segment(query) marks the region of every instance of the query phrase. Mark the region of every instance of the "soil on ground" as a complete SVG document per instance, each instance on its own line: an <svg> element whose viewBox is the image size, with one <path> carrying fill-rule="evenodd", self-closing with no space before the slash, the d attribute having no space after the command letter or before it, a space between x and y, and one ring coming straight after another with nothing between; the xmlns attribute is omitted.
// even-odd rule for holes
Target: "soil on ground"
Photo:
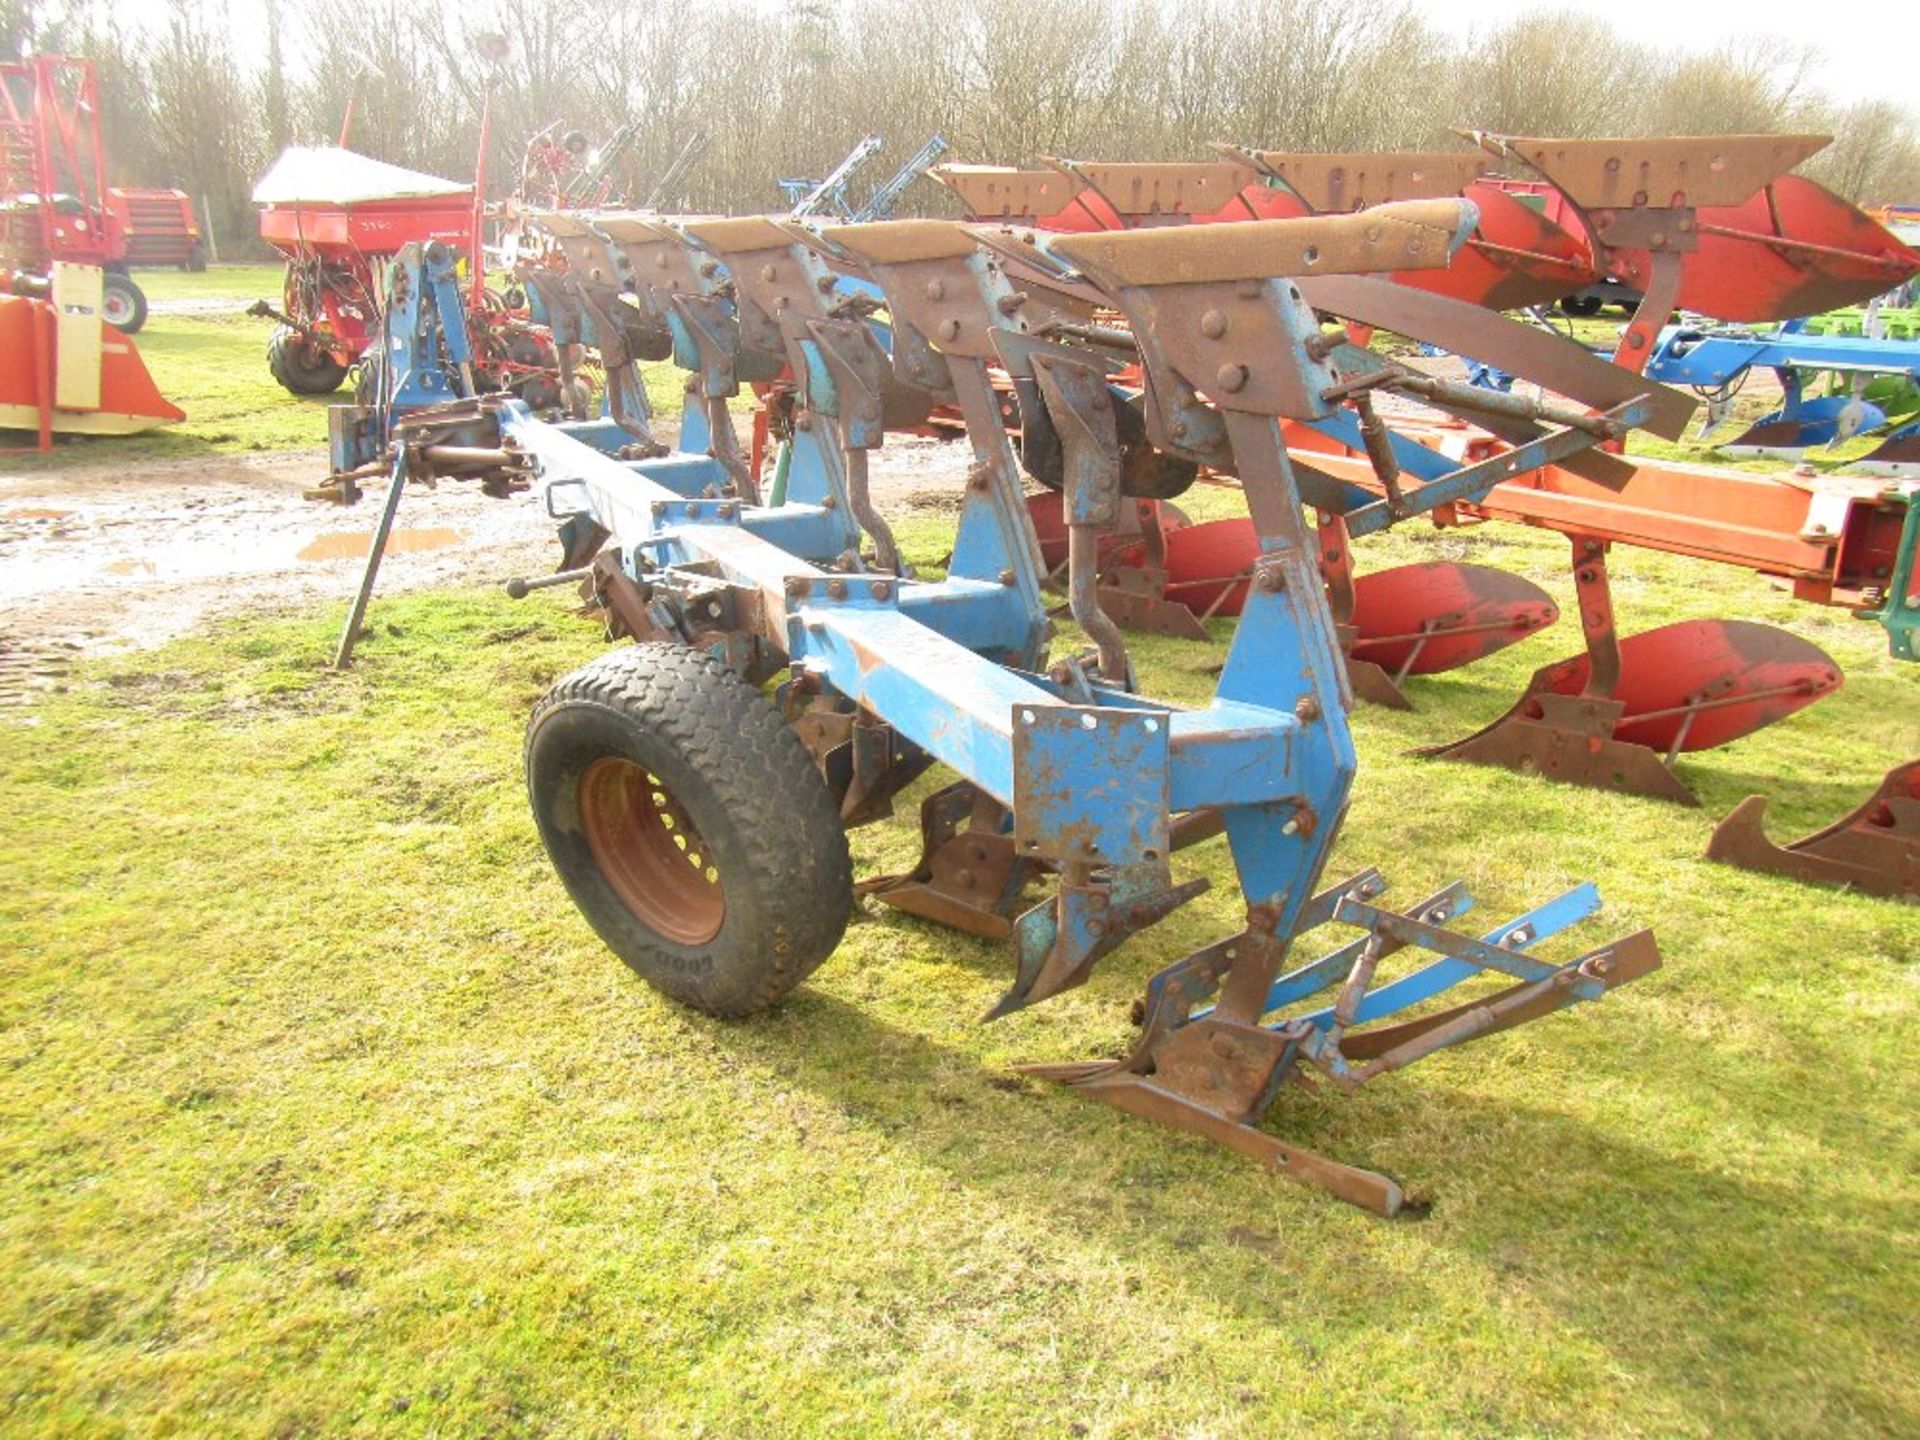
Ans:
<svg viewBox="0 0 1920 1440"><path fill-rule="evenodd" d="M260 609L337 600L343 619L361 578L380 509L377 489L353 507L304 498L327 474L324 450L115 464L110 441L93 441L100 458L62 469L9 472L0 461L0 696L51 684L74 656L153 646L194 631L211 620ZM376 595L455 584L496 583L553 570L560 554L537 491L493 500L473 485L446 482L431 490L415 485L403 498ZM884 506L925 506L959 493L972 454L965 445L911 436L888 439L884 463L874 466L874 497Z"/></svg>

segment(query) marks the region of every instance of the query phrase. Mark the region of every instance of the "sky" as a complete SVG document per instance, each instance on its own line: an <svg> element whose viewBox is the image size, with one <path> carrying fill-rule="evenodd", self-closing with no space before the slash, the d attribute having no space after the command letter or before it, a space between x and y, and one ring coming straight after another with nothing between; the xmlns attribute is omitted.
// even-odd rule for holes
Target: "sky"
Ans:
<svg viewBox="0 0 1920 1440"><path fill-rule="evenodd" d="M1814 83L1837 100L1886 99L1902 106L1920 122L1920 4L1913 0L1889 0L1879 4L1837 3L1830 6L1805 0L1790 4L1775 0L1539 0L1521 5L1493 0L1418 0L1417 11L1433 26L1456 36L1490 28L1518 14L1548 10L1572 10L1592 14L1609 22L1621 35L1652 43L1666 42L1691 51L1710 51L1728 39L1754 35L1774 35L1796 46L1811 45L1824 52L1824 61L1814 73Z"/></svg>

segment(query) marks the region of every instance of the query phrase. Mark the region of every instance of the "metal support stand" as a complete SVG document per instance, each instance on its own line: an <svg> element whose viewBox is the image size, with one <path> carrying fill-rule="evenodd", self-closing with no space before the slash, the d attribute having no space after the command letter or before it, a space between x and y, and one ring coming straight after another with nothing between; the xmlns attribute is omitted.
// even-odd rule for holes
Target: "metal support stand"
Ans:
<svg viewBox="0 0 1920 1440"><path fill-rule="evenodd" d="M376 582L383 556L391 534L399 503L407 481L407 454L403 448L395 453L391 478L378 523L373 536L367 561L353 604L340 636L332 663L335 669L344 670L350 666L359 634Z"/></svg>

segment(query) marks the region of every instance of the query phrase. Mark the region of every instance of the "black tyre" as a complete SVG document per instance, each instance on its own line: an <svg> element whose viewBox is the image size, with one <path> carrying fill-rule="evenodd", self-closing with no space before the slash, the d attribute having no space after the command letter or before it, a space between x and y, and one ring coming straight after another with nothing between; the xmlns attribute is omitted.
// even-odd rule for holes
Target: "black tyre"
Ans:
<svg viewBox="0 0 1920 1440"><path fill-rule="evenodd" d="M297 395L330 395L340 387L350 367L342 363L327 349L303 338L299 333L285 326L276 327L267 349L268 366L273 376L287 391Z"/></svg>
<svg viewBox="0 0 1920 1440"><path fill-rule="evenodd" d="M807 753L766 697L708 655L678 645L644 644L611 653L559 680L530 716L525 766L530 800L545 847L576 905L608 946L646 982L675 1000L712 1015L737 1018L763 1010L793 989L831 954L844 932L852 901L851 864L836 807Z"/></svg>
<svg viewBox="0 0 1920 1440"><path fill-rule="evenodd" d="M1597 315L1603 307L1603 300L1599 296L1584 294L1577 294L1561 298L1558 304L1562 312L1570 316L1583 318Z"/></svg>
<svg viewBox="0 0 1920 1440"><path fill-rule="evenodd" d="M130 334L138 332L144 324L148 314L148 303L143 291L128 275L110 271L103 275L103 295L101 317L107 323L123 333Z"/></svg>

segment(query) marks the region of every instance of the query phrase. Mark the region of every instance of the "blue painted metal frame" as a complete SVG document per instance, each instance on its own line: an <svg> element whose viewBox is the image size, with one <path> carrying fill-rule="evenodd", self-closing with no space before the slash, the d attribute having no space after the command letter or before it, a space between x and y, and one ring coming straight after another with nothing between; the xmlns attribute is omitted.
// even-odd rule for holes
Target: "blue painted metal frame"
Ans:
<svg viewBox="0 0 1920 1440"><path fill-rule="evenodd" d="M1245 486L1264 495L1261 567L1209 707L1189 710L1110 692L1076 705L1051 681L1000 662L1026 652L1045 621L1036 590L1004 582L1031 558L972 492L948 580L833 576L808 561L844 549L851 533L842 508L795 500L777 510L687 495L714 475L687 455L623 463L591 445L508 405L500 410L502 430L535 458L550 484L577 485L583 509L615 536L631 579L671 593L680 569L754 592L770 613L783 614L789 664L873 715L1013 811L1017 840L1036 856L1123 868L1165 862L1170 814L1187 809L1219 810L1248 903L1275 910L1273 934L1290 937L1309 915L1314 890L1356 772L1343 670L1290 464L1275 419L1231 412L1224 417ZM1545 437L1490 471L1422 451L1415 459L1432 503L1483 489L1505 474L1591 443L1585 435ZM1496 947L1440 959L1395 993L1416 1004L1479 969L1509 963ZM1316 318L1280 285L1264 297L1304 358ZM796 341L814 396L832 405L830 383L815 343ZM982 260L970 269L990 312L1009 290L998 269ZM795 239L790 256L808 276L831 276L817 248ZM1373 498L1356 512L1361 528L1377 529L1394 519ZM1328 406L1322 421L1339 432L1345 414ZM975 445L1006 442L997 425Z"/></svg>
<svg viewBox="0 0 1920 1440"><path fill-rule="evenodd" d="M854 236L736 221L702 235L660 230L701 259L669 286L634 280L642 312L677 317L675 351L696 370L678 452L622 459L634 436L610 420L551 425L504 396L448 414L462 426L487 421L542 481L550 514L604 527L623 571L661 610L732 591L735 614L790 667L802 692L850 704L1005 807L1016 852L1058 870L1059 890L1012 925L1017 979L996 1014L1075 984L1099 957L1200 890L1204 880L1173 884L1168 864L1178 814L1217 812L1247 905L1247 931L1167 967L1150 985L1143 1054L1167 1059L1063 1077L1123 1104L1269 1154L1247 1129L1290 1064L1308 1059L1344 1086L1508 1023L1605 993L1610 953L1555 966L1525 952L1596 909L1599 896L1584 885L1478 938L1443 928L1473 903L1457 884L1404 914L1373 903L1385 884L1375 872L1317 892L1357 771L1346 676L1275 394L1348 439L1313 310L1285 280L1243 277L1224 287L1167 282L1174 321L1218 303L1257 344L1261 366L1292 366L1298 374L1250 403L1187 352L1157 347L1136 289L1110 292L1132 319L1160 397L1184 383L1210 403L1247 500L1261 550L1212 702L1185 708L1132 693L1128 677L1085 678L1073 664L1039 674L1046 628L1036 543L987 368L996 358L1016 375L1044 372L1057 425L1107 405L1102 361L1036 337L1001 263L922 230L874 238L866 276ZM858 506L867 450L879 444L869 344L861 289L876 286L889 304L894 369L931 361L965 416L974 453L950 570L936 582L864 567ZM794 435L800 458L784 505L752 504L715 433L742 343L766 349L773 326L814 410ZM1370 494L1355 495L1348 526L1366 532L1595 442L1570 428L1549 431L1496 462L1462 466L1415 446L1404 463L1424 483L1391 510ZM1401 1014L1485 972L1520 982L1491 1000L1375 1033L1371 1061L1351 1065L1341 1037L1349 1027ZM1116 484L1117 446L1068 466L1068 514L1098 523L1097 484ZM1275 978L1297 935L1332 921L1359 928L1363 938ZM1399 1192L1348 1176L1322 1182L1389 1213ZM1433 958L1376 987L1374 963L1405 948ZM1345 980L1337 1004L1269 1022L1268 1018ZM1643 935L1623 978L1659 964ZM1183 1070L1195 1045L1230 1066ZM1626 404L1610 415L1633 425L1646 409ZM1217 1006L1195 1009L1225 974ZM1050 366L1083 367L1070 385Z"/></svg>
<svg viewBox="0 0 1920 1440"><path fill-rule="evenodd" d="M1844 395L1807 396L1806 385L1823 373L1850 376L1901 376L1920 383L1920 341L1852 335L1802 333L1791 323L1774 331L1724 330L1708 331L1671 325L1662 331L1646 370L1648 378L1713 391L1738 384L1752 367L1773 369L1784 393L1781 407L1755 421L1755 428L1786 422L1799 426L1790 442L1762 447L1756 453L1791 453L1831 442L1848 434L1871 432L1888 423L1888 414L1873 402ZM1723 444L1729 451L1755 448Z"/></svg>

